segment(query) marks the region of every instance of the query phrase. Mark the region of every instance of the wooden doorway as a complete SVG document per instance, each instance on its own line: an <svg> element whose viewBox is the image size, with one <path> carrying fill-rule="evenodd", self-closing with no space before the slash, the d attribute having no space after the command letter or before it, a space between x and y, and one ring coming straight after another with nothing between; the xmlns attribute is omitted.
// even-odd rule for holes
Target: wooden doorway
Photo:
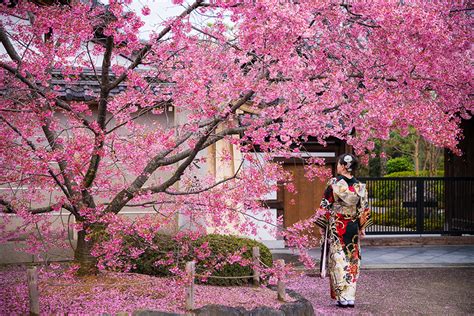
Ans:
<svg viewBox="0 0 474 316"><path fill-rule="evenodd" d="M283 197L283 209L284 227L288 227L301 220L306 219L315 213L319 207L326 184L317 178L312 181L308 180L304 175L304 164L285 164L284 169L292 173L294 178L294 184L297 192L296 194L289 192L285 189L282 193Z"/></svg>

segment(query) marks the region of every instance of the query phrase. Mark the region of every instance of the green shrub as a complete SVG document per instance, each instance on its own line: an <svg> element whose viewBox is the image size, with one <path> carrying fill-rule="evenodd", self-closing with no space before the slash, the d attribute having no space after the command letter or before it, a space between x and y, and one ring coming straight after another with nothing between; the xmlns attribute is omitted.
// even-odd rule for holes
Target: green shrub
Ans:
<svg viewBox="0 0 474 316"><path fill-rule="evenodd" d="M396 205L400 205L401 204L400 201L396 200L382 199L376 199L371 202L371 207L392 207Z"/></svg>
<svg viewBox="0 0 474 316"><path fill-rule="evenodd" d="M386 166L387 172L390 173L405 171L412 171L413 167L411 163L408 158L404 157L396 157L398 158L394 158L387 161Z"/></svg>
<svg viewBox="0 0 474 316"><path fill-rule="evenodd" d="M189 244L178 242L170 236L162 235L157 235L154 241L155 249L149 248L136 260L134 261L135 267L133 271L144 274L160 276L167 276L172 275L170 268L177 265L179 268L183 269L187 261L196 260L196 274L202 274L207 271L212 271L215 264L215 258L219 256L226 257L245 248L245 252L241 253L244 259L252 259L252 248L256 246L260 247L260 260L268 266L272 266L272 256L270 250L263 244L252 239L228 235L209 234L201 237L194 241L189 240ZM239 276L248 276L253 274L252 269L248 266L242 266L238 263L229 264L227 263L220 268L212 272L212 276L234 277ZM248 284L252 279L222 279L208 278L206 284L227 286ZM210 251L210 256L200 260L195 258L193 250L201 247L204 243L208 243L208 247ZM169 264L154 265L157 260L166 260L171 259Z"/></svg>
<svg viewBox="0 0 474 316"><path fill-rule="evenodd" d="M385 177L415 177L417 176L415 172L416 171L399 171L401 172L396 172L390 173L384 176ZM425 170L421 171L420 171L418 175L420 177L428 177L429 175L429 171ZM444 175L444 170L437 170L436 175L438 177L443 177Z"/></svg>
<svg viewBox="0 0 474 316"><path fill-rule="evenodd" d="M425 191L427 195L428 199L434 200L438 202L438 208L444 208L444 193L445 191L444 186L444 182L439 183L435 180L436 181L425 181ZM407 171L403 172L398 172L386 175L387 178L394 177L416 177L415 172L411 171ZM429 176L428 171L423 171L419 173L419 177L425 177ZM436 176L440 177L444 177L444 170L438 170Z"/></svg>
<svg viewBox="0 0 474 316"><path fill-rule="evenodd" d="M397 193L400 189L400 183L397 181L376 181L372 186L371 188L373 197L380 201L391 200L395 199Z"/></svg>
<svg viewBox="0 0 474 316"><path fill-rule="evenodd" d="M389 179L385 181L380 180L375 181L369 189L370 198L371 196L381 203L383 203L379 201L392 200L397 198L401 193L405 189L401 183L395 180L390 181ZM409 177L416 177L415 172L413 171L401 171L385 175L384 178ZM439 186L435 186L436 196L437 201L441 202L444 201L444 183ZM437 176L444 176L444 170L437 170ZM428 171L420 172L419 176L428 176Z"/></svg>
<svg viewBox="0 0 474 316"><path fill-rule="evenodd" d="M266 266L272 266L272 255L269 249L261 243L251 239L226 235L211 234L203 237L197 243L208 242L213 255L219 255L217 254L227 255L236 252L245 247L246 249L242 256L245 259L252 259L252 248L256 246L260 247L260 259ZM221 269L212 274L215 276L248 276L254 274L250 266L242 266L237 263L233 264L227 264ZM209 284L220 285L239 285L249 283L250 279L214 279L210 278L208 282ZM201 268L200 264L197 268ZM204 271L207 268L203 267Z"/></svg>
<svg viewBox="0 0 474 316"><path fill-rule="evenodd" d="M169 235L157 234L154 238L152 247L146 247L144 253L138 258L132 261L135 267L132 272L140 273L150 275L163 276L167 276L171 275L169 267L163 264L155 265L158 260L166 260L168 252L173 254L179 253L179 246L176 240ZM127 245L139 242L141 238L134 236L125 242Z"/></svg>
<svg viewBox="0 0 474 316"><path fill-rule="evenodd" d="M378 213L374 212L371 214L374 224L386 226L392 226L408 228L412 229L416 228L416 220L415 216L411 214L408 210L399 207L387 208L384 213Z"/></svg>
<svg viewBox="0 0 474 316"><path fill-rule="evenodd" d="M386 208L384 213L379 213L373 212L371 214L374 224L386 226L392 226L412 229L416 229L416 217L414 212L415 211L411 212L404 208L396 207ZM436 215L430 215L430 213L425 213L425 217L423 221L425 231L432 231L443 230L444 227L445 217L444 211L443 213Z"/></svg>
<svg viewBox="0 0 474 316"><path fill-rule="evenodd" d="M436 231L443 230L444 228L445 217L444 214L438 218L425 218L424 221L424 230L427 231Z"/></svg>

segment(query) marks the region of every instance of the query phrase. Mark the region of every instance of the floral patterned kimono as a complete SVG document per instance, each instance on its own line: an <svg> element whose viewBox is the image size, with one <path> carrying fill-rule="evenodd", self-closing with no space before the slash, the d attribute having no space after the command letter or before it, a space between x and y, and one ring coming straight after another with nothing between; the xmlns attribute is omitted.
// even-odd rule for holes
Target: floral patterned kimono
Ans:
<svg viewBox="0 0 474 316"><path fill-rule="evenodd" d="M328 240L329 248L327 256L328 259L327 266L330 278L331 293L331 297L339 301L355 300L356 284L359 275L360 259L359 231L364 229L371 224L366 187L365 185L354 178L348 178L343 176L339 176L330 180L323 196L320 207L323 214L317 219L316 223L324 229L329 228Z"/></svg>

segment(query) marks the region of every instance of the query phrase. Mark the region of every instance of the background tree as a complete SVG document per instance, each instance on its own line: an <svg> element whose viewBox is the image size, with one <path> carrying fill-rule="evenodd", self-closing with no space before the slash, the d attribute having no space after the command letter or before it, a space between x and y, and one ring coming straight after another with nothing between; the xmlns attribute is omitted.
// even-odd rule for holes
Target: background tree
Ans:
<svg viewBox="0 0 474 316"><path fill-rule="evenodd" d="M183 5L183 13L165 21L145 44L137 36L143 24L137 14L127 10L128 1L113 0L105 7L77 1L44 6L21 0L1 7L2 21L0 37L4 50L0 60L2 101L0 107L0 180L4 188L0 201L3 212L15 213L24 219L24 228L40 227L44 236L48 235L46 216L38 215L61 210L71 213L78 222L78 245L74 256L84 271L90 271L96 262L91 252L95 245L90 233L98 226L113 230L123 229L118 214L126 207L156 207L164 220L178 213L192 215L215 226L232 225L241 232L256 231L249 217L263 209L257 200L272 188L269 180L281 178L281 171L276 164L266 163L264 173L251 165L237 170L236 175L220 180L200 174L190 190L177 190L175 183L191 183L200 163L205 161L202 151L223 138L238 146L248 161L252 161L251 150L256 144L264 152L288 153L310 135L323 144L331 136L346 140L361 155L374 149L374 139L388 139L390 130L396 128L406 134L412 126L427 142L456 151L460 117L469 117L473 109L468 96L472 92L471 59L472 20L466 7L451 2L434 3L357 2L352 5L339 1L210 1L198 0L188 5L179 0L173 2ZM86 101L64 99L52 81L58 73L69 85L77 84L85 70L92 71L98 89L90 93ZM146 115L160 115L172 103L179 118L172 126L141 120ZM239 112L244 105L252 115ZM123 55L129 62L118 62ZM234 28L225 27L229 20ZM210 16L213 24L205 23Z"/></svg>
<svg viewBox="0 0 474 316"><path fill-rule="evenodd" d="M429 176L436 176L438 170L442 170L444 161L443 148L438 147L433 145L424 139L414 128L410 128L409 133L403 136L398 131L391 131L389 140L383 140L377 141L376 150L378 157L383 152L389 159L383 166L380 162L380 157L371 158L370 171L375 175L395 172L388 166L389 160L402 158L408 159L413 167L404 170L413 170L416 176L425 173Z"/></svg>

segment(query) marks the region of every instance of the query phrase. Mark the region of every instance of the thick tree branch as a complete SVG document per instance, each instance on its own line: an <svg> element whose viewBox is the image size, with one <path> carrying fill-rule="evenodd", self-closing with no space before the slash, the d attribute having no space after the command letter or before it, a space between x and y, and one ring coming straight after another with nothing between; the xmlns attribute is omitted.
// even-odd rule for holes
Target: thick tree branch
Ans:
<svg viewBox="0 0 474 316"><path fill-rule="evenodd" d="M37 214L48 213L53 211L59 208L62 208L67 210L73 213L72 207L69 205L62 203L57 203L52 205L44 207L31 209L27 210L32 214ZM5 200L2 198L0 198L0 205L3 205L6 210L5 214L6 213L17 213L17 211L13 205L9 202Z"/></svg>
<svg viewBox="0 0 474 316"><path fill-rule="evenodd" d="M106 211L111 211L117 209L122 200L126 200L128 194L131 194L135 189L139 189L148 179L151 174L162 165L161 160L171 153L175 149L173 148L164 151L153 157L147 165L142 172L132 183L127 189L123 190L116 195L108 205ZM182 136L176 143L176 147L178 147L191 137L193 134L189 132ZM119 208L116 212L120 211Z"/></svg>
<svg viewBox="0 0 474 316"><path fill-rule="evenodd" d="M64 180L64 184L70 196L75 196L75 191L73 187L77 185L74 181L71 181L71 176L67 172L67 163L64 159L57 162ZM50 129L50 123L48 122L42 126L42 129L50 146L52 150L61 151L61 153L64 149L63 146L59 144L56 140L58 136Z"/></svg>
<svg viewBox="0 0 474 316"><path fill-rule="evenodd" d="M90 187L95 179L98 170L101 157L100 151L103 149L104 144L106 115L107 111L107 100L110 92L109 85L109 73L111 62L112 52L114 45L114 41L112 36L108 36L106 42L106 48L103 59L102 66L102 74L101 87L98 111L97 120L98 125L101 130L101 132L95 136L95 142L93 152L88 169L84 178L83 183L84 188L83 193L87 191L86 189Z"/></svg>
<svg viewBox="0 0 474 316"><path fill-rule="evenodd" d="M157 156L153 160L153 164L149 164L154 166L147 169L149 170L153 169L155 170L161 167L168 166L179 162L188 157L192 154L193 150L192 149L188 149L169 157L165 157L172 152L168 150L167 154L163 153ZM202 150L206 148L229 135L238 135L243 132L248 128L246 127L238 127L234 128L230 128L215 134L210 135L207 141L203 145L201 149ZM186 140L193 134L188 133ZM175 147L178 147L181 142Z"/></svg>
<svg viewBox="0 0 474 316"><path fill-rule="evenodd" d="M17 62L19 68L21 63L22 59L16 51L10 40L7 35L5 29L0 25L0 39L8 54L12 60ZM63 192L67 190L69 194L65 196L71 197L73 193L71 182L67 174L65 174L67 166L63 160L58 163L63 176L65 189L60 183L58 179L53 176L53 178L63 191ZM50 146L53 150L62 150L61 146L55 141L56 137L49 127L49 123L48 122L41 127L47 139ZM23 82L33 90L35 94L40 93L44 97L45 95L37 86L35 83L24 77L20 76L19 72L13 69L6 69L10 72L13 73ZM13 130L23 138L21 132L15 127L8 122L2 117L2 120L6 122ZM30 141L25 139L30 148L36 151L35 147ZM53 170L49 170L50 174L54 176ZM31 75L29 75L30 79L34 80Z"/></svg>
<svg viewBox="0 0 474 316"><path fill-rule="evenodd" d="M352 16L351 19L349 19L350 22L358 24L366 27L373 28L380 28L380 26L378 25L372 24L368 24L364 22L360 21L363 20L363 15L355 13L351 11L351 5L347 4L341 4L341 7L345 8L348 13Z"/></svg>
<svg viewBox="0 0 474 316"><path fill-rule="evenodd" d="M103 130L105 129L105 125L107 106L107 97L108 99L110 89L109 88L109 72L110 70L112 53L114 45L114 40L112 36L108 36L106 40L106 47L105 52L103 58L101 73L101 87L99 103L97 121L99 127Z"/></svg>
<svg viewBox="0 0 474 316"><path fill-rule="evenodd" d="M19 69L22 60L12 44L6 32L2 26L0 26L0 39L9 56L18 64L16 69L4 62L0 62L0 67L6 70L12 74L23 83L28 86L33 93L38 93L42 98L47 98L45 91L40 88L35 82L34 78L27 72L28 79L20 74ZM71 108L68 103L58 98L55 98L55 104L62 109L66 111L75 115L82 123L85 126L95 134L95 130L91 128L88 120L83 117L79 114L74 112Z"/></svg>
<svg viewBox="0 0 474 316"><path fill-rule="evenodd" d="M368 24L364 22L359 21L354 19L348 21L361 25L362 26L363 26L371 28L380 28L382 27L378 25Z"/></svg>
<svg viewBox="0 0 474 316"><path fill-rule="evenodd" d="M472 8L457 9L451 10L450 13L461 12L470 11L474 10L474 7L470 7Z"/></svg>
<svg viewBox="0 0 474 316"><path fill-rule="evenodd" d="M207 141L219 123L223 121L232 113L233 113L250 99L254 95L254 91L249 91L242 96L238 101L231 105L229 110L226 114L216 117L206 128L203 134L198 140L194 148L188 150L178 156L179 160L186 159L176 170L173 176L163 183L158 190L162 191L168 188L179 180L186 169L192 162L199 151L213 143ZM123 190L116 195L106 209L105 212L113 212L118 213L137 193L141 189L145 183L156 170L165 163L172 163L170 160L166 161L165 157L173 150L169 150L167 154L166 152L158 157L154 157L147 165L138 177L133 181L129 187ZM218 138L213 141L216 142Z"/></svg>
<svg viewBox="0 0 474 316"><path fill-rule="evenodd" d="M206 141L212 132L217 126L219 124L213 124L212 128L199 139L194 148L184 162L180 165L178 167L172 176L161 184L155 187L149 188L149 192L157 193L164 192L168 188L175 184L176 182L180 180L185 171L194 160L197 155L204 147ZM147 192L142 190L140 191ZM133 194L132 197L133 199Z"/></svg>
<svg viewBox="0 0 474 316"><path fill-rule="evenodd" d="M0 27L0 40L2 43L7 53L10 57L10 58L18 63L18 64L21 63L21 58L15 49L7 35L5 30L3 26L1 24Z"/></svg>

